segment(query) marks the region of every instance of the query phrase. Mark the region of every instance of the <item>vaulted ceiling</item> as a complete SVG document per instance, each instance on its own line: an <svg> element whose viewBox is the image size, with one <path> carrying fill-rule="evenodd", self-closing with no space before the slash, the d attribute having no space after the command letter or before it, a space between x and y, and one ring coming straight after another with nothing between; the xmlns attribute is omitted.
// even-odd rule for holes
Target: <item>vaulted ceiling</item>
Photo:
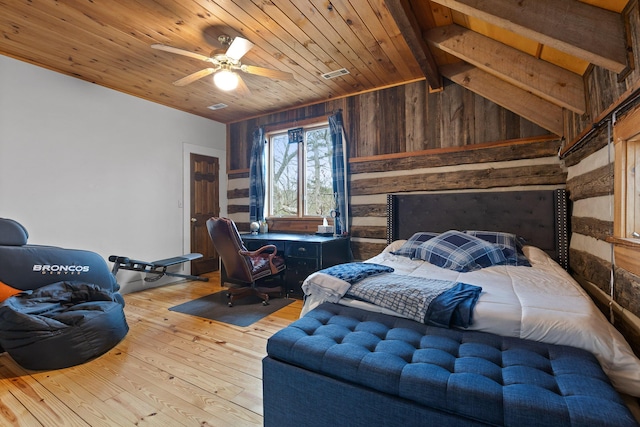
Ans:
<svg viewBox="0 0 640 427"><path fill-rule="evenodd" d="M70 0L60 1L0 0L0 53L15 58L167 106L225 123L345 96L426 79L432 91L440 90L447 78L561 136L563 108L581 114L586 111L583 74L591 64L622 74L629 66L622 12L629 0L367 0ZM254 45L241 59L242 64L290 73L294 78L280 80L281 74L263 70L256 75L238 71L248 90L222 91L213 84L209 70L186 86L172 83L213 66L206 58L227 51L217 38L221 35L246 38ZM345 69L349 72L327 80L321 75ZM151 48L156 43L170 47L163 50ZM216 109L208 108L222 103L227 107Z"/></svg>

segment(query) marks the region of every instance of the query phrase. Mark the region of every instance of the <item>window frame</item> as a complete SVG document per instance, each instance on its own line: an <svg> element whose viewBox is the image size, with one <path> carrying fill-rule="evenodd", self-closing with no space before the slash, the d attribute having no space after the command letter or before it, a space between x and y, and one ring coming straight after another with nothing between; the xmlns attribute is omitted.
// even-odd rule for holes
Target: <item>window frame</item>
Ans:
<svg viewBox="0 0 640 427"><path fill-rule="evenodd" d="M640 148L640 106L635 109L616 123L614 127L614 143L615 153L614 176L614 221L613 236L608 241L614 245L614 253L616 265L636 275L640 275L640 238L632 236L633 231L640 232L640 230L634 230L640 223L640 215L638 208L640 201L636 199L639 190L634 183L630 183L630 169L640 166L638 152ZM630 157L629 153L636 153Z"/></svg>
<svg viewBox="0 0 640 427"><path fill-rule="evenodd" d="M296 124L291 126L274 128L269 129L265 132L266 148L266 191L265 210L269 219L294 220L306 220L310 219L316 222L318 218L329 217L329 209L326 214L310 215L305 215L306 183L305 167L306 157L306 132L317 129L326 128L330 132L328 119L324 118L305 121L304 123ZM297 184L298 190L297 211L297 215L277 215L272 214L273 186L271 172L273 161L273 152L271 138L275 135L286 134L290 129L303 128L304 137L303 142L299 144L297 156L298 166L298 180Z"/></svg>

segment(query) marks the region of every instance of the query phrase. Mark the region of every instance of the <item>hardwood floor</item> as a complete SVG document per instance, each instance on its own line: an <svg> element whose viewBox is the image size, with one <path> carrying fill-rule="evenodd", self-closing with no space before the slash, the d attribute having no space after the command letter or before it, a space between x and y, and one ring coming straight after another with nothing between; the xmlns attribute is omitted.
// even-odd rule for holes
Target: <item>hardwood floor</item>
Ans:
<svg viewBox="0 0 640 427"><path fill-rule="evenodd" d="M36 372L24 370L5 353L0 355L0 426L262 426L261 360L266 353L266 341L274 333L298 318L302 305L300 300L247 327L239 327L169 311L170 307L220 290L218 273L212 273L209 282L185 282L125 295L125 311L130 330L127 336L109 352L85 364L61 370Z"/></svg>

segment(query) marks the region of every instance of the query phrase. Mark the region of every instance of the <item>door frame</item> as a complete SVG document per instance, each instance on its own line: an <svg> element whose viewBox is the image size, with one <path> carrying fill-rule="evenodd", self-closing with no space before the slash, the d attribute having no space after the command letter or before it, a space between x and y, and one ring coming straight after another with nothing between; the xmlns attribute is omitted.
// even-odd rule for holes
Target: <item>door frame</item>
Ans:
<svg viewBox="0 0 640 427"><path fill-rule="evenodd" d="M183 143L183 199L178 201L178 205L182 208L183 214L183 253L190 253L191 249L191 214L190 210L191 202L190 198L191 192L191 174L190 170L191 162L190 158L191 154L196 154L219 158L219 194L220 216L227 216L227 207L228 203L227 196L227 173L226 166L227 160L226 155L226 151L218 149L191 144ZM184 267L190 274L191 270L190 263L185 263Z"/></svg>

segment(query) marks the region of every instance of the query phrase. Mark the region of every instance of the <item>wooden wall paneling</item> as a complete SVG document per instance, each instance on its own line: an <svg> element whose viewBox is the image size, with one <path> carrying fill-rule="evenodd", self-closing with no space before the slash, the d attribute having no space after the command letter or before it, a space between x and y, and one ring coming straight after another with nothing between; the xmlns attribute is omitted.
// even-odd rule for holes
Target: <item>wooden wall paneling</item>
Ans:
<svg viewBox="0 0 640 427"><path fill-rule="evenodd" d="M382 90L377 92L376 105L368 105L368 111L375 109L378 121L377 126L373 123L370 125L377 127L378 140L373 149L375 153L381 154L385 154L397 149L397 142L395 136L400 128L404 136L403 126L396 121L395 106L393 102L393 88Z"/></svg>
<svg viewBox="0 0 640 427"><path fill-rule="evenodd" d="M415 84L402 86L404 90L405 130L405 151L408 152L420 151L428 148L427 133L427 127L424 113L426 109L426 104L427 98L425 82L420 82Z"/></svg>
<svg viewBox="0 0 640 427"><path fill-rule="evenodd" d="M386 218L387 210L386 203L382 203L380 204L372 204L352 205L350 210L352 217L373 217Z"/></svg>
<svg viewBox="0 0 640 427"><path fill-rule="evenodd" d="M227 130L230 136L229 138L228 157L228 170L232 171L236 170L249 169L249 159L251 147L250 143L253 130L254 119L241 122L235 123L227 126Z"/></svg>
<svg viewBox="0 0 640 427"><path fill-rule="evenodd" d="M507 141L500 143L479 144L462 149L458 147L446 149L427 150L404 155L386 156L379 156L366 159L353 159L350 163L350 170L352 174L390 171L395 170L407 170L469 164L526 159L555 156L561 141L554 136Z"/></svg>
<svg viewBox="0 0 640 427"><path fill-rule="evenodd" d="M402 152L406 152L406 136L407 130L405 124L405 95L403 87L393 87L380 92L379 106L384 108L379 108L381 122L382 126L379 126L380 132L380 147L378 153L383 154Z"/></svg>
<svg viewBox="0 0 640 427"><path fill-rule="evenodd" d="M580 234L598 239L604 241L613 234L613 222L589 217L579 217L573 216L571 219L571 232Z"/></svg>
<svg viewBox="0 0 640 427"><path fill-rule="evenodd" d="M564 136L567 142L570 143L579 135L586 131L592 125L591 114L590 112L582 115L577 114L565 109L563 110L564 132ZM590 103L590 98L587 98L587 110L591 112ZM585 78L585 85L587 84Z"/></svg>
<svg viewBox="0 0 640 427"><path fill-rule="evenodd" d="M507 110L505 110L506 117L513 117L514 121L514 126L516 122L519 126L517 128L513 127L512 133L507 133L507 139L511 139L516 137L516 135L538 135L545 130L536 124L517 115ZM512 123L512 120L506 119L507 123Z"/></svg>
<svg viewBox="0 0 640 427"><path fill-rule="evenodd" d="M474 116L480 118L484 115L500 118L493 126L475 126L472 128L474 131L474 141L496 141L510 139L512 137L504 137L507 135L503 135L503 130L506 126L504 119L504 114L501 114L501 107L485 98L477 97L473 105L473 112Z"/></svg>
<svg viewBox="0 0 640 427"><path fill-rule="evenodd" d="M358 97L350 97L345 99L344 98L343 109L344 130L348 141L348 158L353 158L358 157L357 152L359 143L358 142L360 138L359 133L359 124L355 112L355 105Z"/></svg>
<svg viewBox="0 0 640 427"><path fill-rule="evenodd" d="M618 74L609 71L599 67L593 66L589 71L587 82L588 92L590 95L590 100L589 105L591 109L590 112L592 119L595 119L610 106L614 104L624 93L628 89L627 80L618 81Z"/></svg>
<svg viewBox="0 0 640 427"><path fill-rule="evenodd" d="M533 135L540 134L544 129L537 125L527 120L508 110L502 109L502 117L504 122L505 132L504 138L509 139L517 137L517 135Z"/></svg>
<svg viewBox="0 0 640 427"><path fill-rule="evenodd" d="M460 136L459 146L468 146L477 142L475 129L478 127L476 121L477 119L475 107L478 97L473 92L466 90L462 90L461 96L463 101L462 120L462 132Z"/></svg>
<svg viewBox="0 0 640 427"><path fill-rule="evenodd" d="M241 188L239 189L227 190L227 197L229 201L240 198L248 198L249 196L249 189L247 188Z"/></svg>
<svg viewBox="0 0 640 427"><path fill-rule="evenodd" d="M246 205L239 205L229 204L227 208L228 215L229 214L245 213L248 214L249 212L249 206L245 204Z"/></svg>
<svg viewBox="0 0 640 427"><path fill-rule="evenodd" d="M564 162L567 167L573 166L579 163L583 159L596 152L608 144L608 131L606 125L595 130L595 131L589 138L585 144L571 152L564 158Z"/></svg>
<svg viewBox="0 0 640 427"><path fill-rule="evenodd" d="M443 102L441 114L441 134L439 139L441 142L441 147L449 147L465 145L469 144L468 137L464 138L464 111L465 107L462 89L459 85L451 86L448 91L444 91L437 94L442 97Z"/></svg>
<svg viewBox="0 0 640 427"><path fill-rule="evenodd" d="M380 103L380 91L376 91L361 95L356 114L360 124L359 129L358 152L359 156L375 155L380 153L380 129L386 125L381 120L381 110L389 107Z"/></svg>
<svg viewBox="0 0 640 427"><path fill-rule="evenodd" d="M248 168L247 170L237 171L232 171L228 174L228 178L229 180L236 179L249 178L249 173Z"/></svg>
<svg viewBox="0 0 640 427"><path fill-rule="evenodd" d="M354 259L359 260L364 260L372 257L378 254L386 247L386 243L382 243L364 242L361 241L357 242L351 241L351 247Z"/></svg>
<svg viewBox="0 0 640 427"><path fill-rule="evenodd" d="M616 292L616 296L619 303L624 307L628 308L631 312L640 317L640 282L638 281L638 277L622 269L616 268L615 273L615 278L617 287Z"/></svg>
<svg viewBox="0 0 640 427"><path fill-rule="evenodd" d="M566 181L566 174L559 165L530 165L532 166L513 167L479 170L465 170L446 173L424 173L408 175L369 178L351 182L351 196L379 194L402 191L406 192L417 191L427 191L485 189L509 186L549 185L563 185Z"/></svg>
<svg viewBox="0 0 640 427"><path fill-rule="evenodd" d="M448 80L444 80L444 90L439 92L434 93L424 92L425 96L427 96L426 109L424 113L424 119L427 123L428 129L427 139L428 143L428 148L440 148L442 143L441 134L442 124L441 120L442 100L442 94L450 90L452 84Z"/></svg>
<svg viewBox="0 0 640 427"><path fill-rule="evenodd" d="M569 259L571 260L570 265L570 271L575 275L580 276L596 286L602 291L608 295L610 292L609 285L610 277L611 263L596 256L590 254L584 251L570 249Z"/></svg>
<svg viewBox="0 0 640 427"><path fill-rule="evenodd" d="M572 201L594 197L607 195L611 195L613 191L613 167L610 165L606 165L575 177L567 181L567 188L569 196Z"/></svg>
<svg viewBox="0 0 640 427"><path fill-rule="evenodd" d="M386 240L386 226L351 226L350 231L351 237L361 237L375 239Z"/></svg>

